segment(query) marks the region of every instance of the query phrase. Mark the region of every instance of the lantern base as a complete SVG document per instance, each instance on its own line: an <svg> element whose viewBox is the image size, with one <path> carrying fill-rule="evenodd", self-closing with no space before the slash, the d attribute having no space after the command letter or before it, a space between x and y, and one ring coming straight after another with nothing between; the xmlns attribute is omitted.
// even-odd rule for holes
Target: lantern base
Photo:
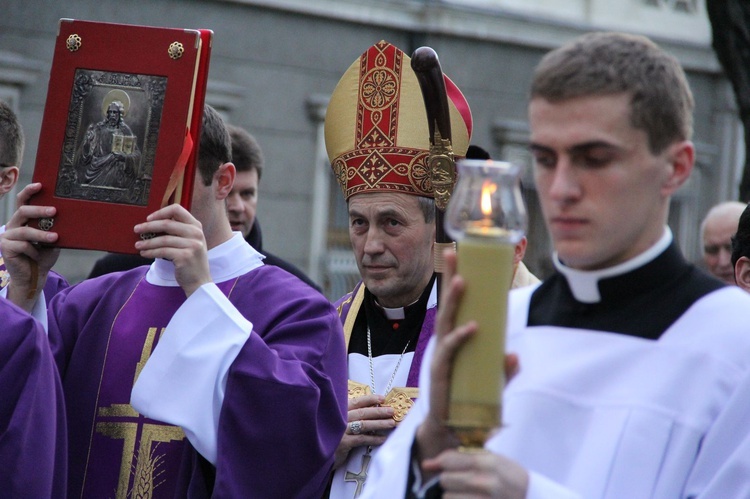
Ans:
<svg viewBox="0 0 750 499"><path fill-rule="evenodd" d="M487 404L453 401L450 407L450 417L445 423L457 436L462 447L469 448L481 448L488 439L493 431L501 425L501 407L496 404Z"/></svg>

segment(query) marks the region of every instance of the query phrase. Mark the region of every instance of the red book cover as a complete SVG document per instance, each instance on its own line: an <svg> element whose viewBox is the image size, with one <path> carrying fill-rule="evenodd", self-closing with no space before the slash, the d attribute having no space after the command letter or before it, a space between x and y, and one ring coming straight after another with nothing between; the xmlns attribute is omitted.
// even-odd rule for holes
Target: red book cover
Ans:
<svg viewBox="0 0 750 499"><path fill-rule="evenodd" d="M60 247L134 253L137 239L133 226L146 220L147 215L172 202L177 202L189 209L196 165L212 38L211 30L164 28L62 19L57 37L33 178L34 182L42 182L42 190L31 201L34 205L56 206L56 217L37 221L40 228L58 232Z"/></svg>

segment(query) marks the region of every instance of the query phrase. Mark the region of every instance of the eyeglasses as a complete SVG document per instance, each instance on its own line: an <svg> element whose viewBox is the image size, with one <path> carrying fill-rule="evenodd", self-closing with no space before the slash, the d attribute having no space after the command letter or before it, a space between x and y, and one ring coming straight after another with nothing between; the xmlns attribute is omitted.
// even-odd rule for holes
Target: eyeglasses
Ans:
<svg viewBox="0 0 750 499"><path fill-rule="evenodd" d="M13 166L8 164L2 163L0 163L0 168L7 168L11 166Z"/></svg>

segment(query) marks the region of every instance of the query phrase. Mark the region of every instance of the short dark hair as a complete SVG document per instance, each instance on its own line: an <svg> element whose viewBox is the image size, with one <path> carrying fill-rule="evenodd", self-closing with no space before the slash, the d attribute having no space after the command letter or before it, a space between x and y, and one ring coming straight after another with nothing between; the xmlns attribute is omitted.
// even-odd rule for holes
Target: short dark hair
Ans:
<svg viewBox="0 0 750 499"><path fill-rule="evenodd" d="M0 101L0 163L4 166L19 166L22 159L24 144L24 136L22 128L16 115L6 102Z"/></svg>
<svg viewBox="0 0 750 499"><path fill-rule="evenodd" d="M750 205L748 205L742 213L739 220L736 234L731 238L732 252L731 256L732 266L734 267L739 259L744 256L750 258Z"/></svg>
<svg viewBox="0 0 750 499"><path fill-rule="evenodd" d="M226 125L230 135L232 148L232 160L236 168L236 172L242 172L256 170L260 181L264 165L264 159L262 151L255 137L246 130L234 125L228 124Z"/></svg>
<svg viewBox="0 0 750 499"><path fill-rule="evenodd" d="M434 222L435 218L435 203L434 198L423 196L418 196L419 205L424 217L425 223L430 223Z"/></svg>
<svg viewBox="0 0 750 499"><path fill-rule="evenodd" d="M211 185L214 175L221 165L232 161L231 139L223 120L216 110L209 105L205 105L202 123L202 127L199 150L198 167L203 183L207 186Z"/></svg>
<svg viewBox="0 0 750 499"><path fill-rule="evenodd" d="M631 123L634 128L643 130L647 135L651 153L658 154L675 141L691 139L692 134L692 116L694 101L686 76L678 61L646 37L621 33L588 33L549 53L541 60L534 73L530 95L531 99L540 98L553 102L594 95L599 96L625 93L631 96Z"/></svg>

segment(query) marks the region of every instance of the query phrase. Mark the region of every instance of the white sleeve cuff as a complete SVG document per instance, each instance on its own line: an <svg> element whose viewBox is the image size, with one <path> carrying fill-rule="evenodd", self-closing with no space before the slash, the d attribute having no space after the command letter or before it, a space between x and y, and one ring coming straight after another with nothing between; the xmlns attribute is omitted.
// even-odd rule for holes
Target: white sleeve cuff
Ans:
<svg viewBox="0 0 750 499"><path fill-rule="evenodd" d="M131 394L131 405L144 416L182 427L188 439L198 452L212 464L216 463L219 418L223 402L229 369L252 332L252 323L245 319L214 283L208 283L196 290L175 313L161 337L154 351L139 375Z"/></svg>
<svg viewBox="0 0 750 499"><path fill-rule="evenodd" d="M48 322L46 302L44 291L42 290L30 314L43 326L45 332L48 332ZM7 300L8 286L0 288L0 297Z"/></svg>
<svg viewBox="0 0 750 499"><path fill-rule="evenodd" d="M44 290L42 290L31 312L31 315L40 322L46 332L48 332L48 324L47 307L47 303L45 295Z"/></svg>

